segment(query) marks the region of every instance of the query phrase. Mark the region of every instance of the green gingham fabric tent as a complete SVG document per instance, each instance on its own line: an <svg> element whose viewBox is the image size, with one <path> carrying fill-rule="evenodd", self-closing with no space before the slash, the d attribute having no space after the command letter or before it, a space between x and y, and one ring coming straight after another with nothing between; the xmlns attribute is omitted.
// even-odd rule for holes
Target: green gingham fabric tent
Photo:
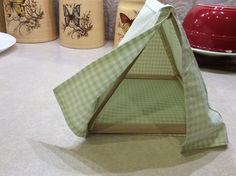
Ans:
<svg viewBox="0 0 236 176"><path fill-rule="evenodd" d="M183 152L195 149L207 148L225 145L227 144L227 135L225 126L219 113L211 108L208 103L206 88L197 64L184 32L176 17L173 7L168 5L164 5L155 0L147 0L144 6L135 20L119 46L108 54L100 58L54 89L54 92L65 117L67 123L73 132L78 136L85 137L89 132L106 133L112 132L117 133L127 132L128 133L157 133L186 134L186 138L182 148Z"/></svg>

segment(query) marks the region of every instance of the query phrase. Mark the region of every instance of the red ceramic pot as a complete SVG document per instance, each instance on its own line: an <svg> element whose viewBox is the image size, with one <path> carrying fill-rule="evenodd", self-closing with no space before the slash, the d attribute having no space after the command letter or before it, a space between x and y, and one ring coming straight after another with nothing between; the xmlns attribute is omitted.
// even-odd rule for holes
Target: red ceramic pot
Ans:
<svg viewBox="0 0 236 176"><path fill-rule="evenodd" d="M236 53L236 7L220 5L200 4L193 7L188 13L184 21L183 25L191 46L194 48L212 51L225 52L231 52Z"/></svg>

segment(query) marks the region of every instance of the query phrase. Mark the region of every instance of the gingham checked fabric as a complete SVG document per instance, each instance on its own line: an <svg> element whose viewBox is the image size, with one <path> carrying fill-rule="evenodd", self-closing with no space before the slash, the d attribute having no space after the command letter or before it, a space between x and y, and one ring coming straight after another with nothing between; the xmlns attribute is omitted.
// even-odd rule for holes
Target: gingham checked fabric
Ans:
<svg viewBox="0 0 236 176"><path fill-rule="evenodd" d="M181 86L177 80L147 80L129 79L125 79L114 93L109 101L108 101L97 119L96 123L107 124L154 124L185 124L185 120L184 99L183 90Z"/></svg>
<svg viewBox="0 0 236 176"><path fill-rule="evenodd" d="M162 43L162 41L160 37L160 33L158 32L156 32L153 37L149 42L145 49L141 54L139 58L129 72L129 74L133 74L156 75L174 75L170 61L167 58L167 53Z"/></svg>
<svg viewBox="0 0 236 176"><path fill-rule="evenodd" d="M175 16L174 9L170 6L165 6L155 0L147 0L143 8L129 30L124 38L121 42L119 47L108 54L89 65L71 78L60 85L54 90L55 95L64 114L67 123L73 132L79 136L86 136L88 124L95 110L98 99L116 80L139 54L142 50L145 51L147 45L149 45L151 40L159 29L162 24L164 24L171 12ZM172 50L178 50L173 52L175 55L175 64L182 78L184 91L184 105L186 126L187 128L186 135L186 139L181 150L184 152L189 150L220 146L227 144L227 135L225 126L219 113L211 108L208 103L207 92L200 72L184 32L180 23L175 19L177 22L179 30L181 34L181 40L182 46L179 44L172 44L176 41L176 37L172 37L171 30L168 31L168 24L163 25L165 30L171 34L168 37Z"/></svg>
<svg viewBox="0 0 236 176"><path fill-rule="evenodd" d="M85 68L68 80L55 89L54 88L54 92L64 114L66 120L69 126L76 135L81 136L85 136L87 132L87 126L94 112L97 100L103 92L105 92L110 86L116 80L132 62L135 58L141 51L154 33L156 28L154 28L142 34L138 37L118 48L113 51L100 59L94 62Z"/></svg>

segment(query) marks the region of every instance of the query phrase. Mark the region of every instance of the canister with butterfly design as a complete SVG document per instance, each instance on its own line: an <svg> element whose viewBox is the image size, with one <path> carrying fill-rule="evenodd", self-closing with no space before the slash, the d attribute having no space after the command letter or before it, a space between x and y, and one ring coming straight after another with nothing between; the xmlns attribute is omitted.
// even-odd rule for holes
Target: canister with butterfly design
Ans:
<svg viewBox="0 0 236 176"><path fill-rule="evenodd" d="M5 23L4 13L2 0L0 0L0 32L6 32Z"/></svg>
<svg viewBox="0 0 236 176"><path fill-rule="evenodd" d="M143 6L145 1L146 0L120 0L118 6L116 18L115 32L114 41L114 47L118 46L119 43L126 33L134 20Z"/></svg>
<svg viewBox="0 0 236 176"><path fill-rule="evenodd" d="M59 14L60 20L59 18L60 44L63 46L71 48L95 48L100 47L104 45L104 19L103 0L59 0Z"/></svg>
<svg viewBox="0 0 236 176"><path fill-rule="evenodd" d="M7 33L12 35L17 38L17 42L27 43L31 43L44 42L53 40L57 38L56 25L54 11L53 0L3 0Z"/></svg>

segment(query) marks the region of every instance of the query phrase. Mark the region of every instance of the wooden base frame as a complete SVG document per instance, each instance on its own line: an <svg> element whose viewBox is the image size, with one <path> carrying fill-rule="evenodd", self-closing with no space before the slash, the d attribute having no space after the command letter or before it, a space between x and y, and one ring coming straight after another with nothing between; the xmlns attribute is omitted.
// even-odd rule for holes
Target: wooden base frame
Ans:
<svg viewBox="0 0 236 176"><path fill-rule="evenodd" d="M186 125L184 124L101 124L95 123L91 132L91 133L106 134L186 134Z"/></svg>
<svg viewBox="0 0 236 176"><path fill-rule="evenodd" d="M125 78L126 79L141 79L156 80L176 80L178 79L177 76L167 75L150 75L138 74L140 75L132 74L127 74Z"/></svg>

